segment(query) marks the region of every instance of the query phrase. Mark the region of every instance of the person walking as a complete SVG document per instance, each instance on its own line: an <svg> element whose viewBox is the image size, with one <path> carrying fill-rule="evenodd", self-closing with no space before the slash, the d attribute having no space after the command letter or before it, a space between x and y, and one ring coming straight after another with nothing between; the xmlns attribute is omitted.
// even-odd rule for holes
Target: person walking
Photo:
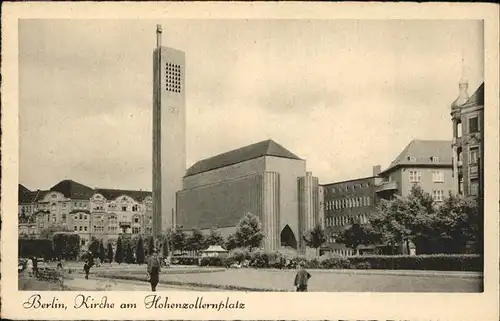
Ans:
<svg viewBox="0 0 500 321"><path fill-rule="evenodd" d="M88 259L86 259L84 265L83 270L84 268L85 275L85 279L89 279L89 274L91 265L90 264L90 260Z"/></svg>
<svg viewBox="0 0 500 321"><path fill-rule="evenodd" d="M31 256L27 261L26 266L26 270L27 272L30 277L33 276L33 259Z"/></svg>
<svg viewBox="0 0 500 321"><path fill-rule="evenodd" d="M153 250L151 255L148 259L147 266L147 271L149 275L149 281L151 285L151 289L154 293L156 291L156 287L159 282L160 265L160 261L158 257L157 252L156 250Z"/></svg>
<svg viewBox="0 0 500 321"><path fill-rule="evenodd" d="M38 276L38 259L35 257L32 258L33 262L33 272L35 277Z"/></svg>
<svg viewBox="0 0 500 321"><path fill-rule="evenodd" d="M308 282L311 276L305 269L303 265L303 263L299 263L299 269L295 277L294 285L295 285L297 293L298 292L307 292Z"/></svg>

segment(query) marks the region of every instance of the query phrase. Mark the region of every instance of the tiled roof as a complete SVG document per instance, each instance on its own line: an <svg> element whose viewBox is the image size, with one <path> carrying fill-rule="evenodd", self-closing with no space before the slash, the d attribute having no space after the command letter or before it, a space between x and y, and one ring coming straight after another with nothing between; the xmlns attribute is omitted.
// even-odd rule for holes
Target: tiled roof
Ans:
<svg viewBox="0 0 500 321"><path fill-rule="evenodd" d="M186 176L189 176L238 163L263 156L272 156L300 160L300 158L272 140L266 140L221 154L199 161L190 167L187 171Z"/></svg>
<svg viewBox="0 0 500 321"><path fill-rule="evenodd" d="M113 200L119 197L124 195L128 196L132 198L138 202L142 202L146 197L151 196L152 196L152 192L148 191L127 190L111 189L96 188L93 192L98 193L108 200Z"/></svg>
<svg viewBox="0 0 500 321"><path fill-rule="evenodd" d="M30 203L34 202L36 195L36 191L31 191L27 188L21 184L18 184L18 200L20 204L23 204Z"/></svg>
<svg viewBox="0 0 500 321"><path fill-rule="evenodd" d="M437 166L452 167L452 156L451 141L433 140L412 140L405 148L384 172L390 171L396 167L403 166ZM438 157L437 161L432 159L432 157Z"/></svg>
<svg viewBox="0 0 500 321"><path fill-rule="evenodd" d="M476 105L483 105L484 107L484 81L467 101L463 106Z"/></svg>
<svg viewBox="0 0 500 321"><path fill-rule="evenodd" d="M54 186L49 190L53 191L57 191L63 194L66 198L75 199L88 200L93 194L93 189L89 187L71 180L63 180Z"/></svg>

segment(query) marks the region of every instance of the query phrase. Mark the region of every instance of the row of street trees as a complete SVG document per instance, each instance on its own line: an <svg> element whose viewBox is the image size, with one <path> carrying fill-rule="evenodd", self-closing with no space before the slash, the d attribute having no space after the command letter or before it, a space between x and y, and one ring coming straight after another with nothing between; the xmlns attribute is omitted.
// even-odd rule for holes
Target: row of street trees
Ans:
<svg viewBox="0 0 500 321"><path fill-rule="evenodd" d="M369 217L369 224L362 224L356 221L352 221L350 227L336 235L337 242L342 243L355 250L361 245L384 245L391 249L402 245L406 245L408 253L411 242L415 245L417 254L450 253L465 253L468 245L474 244L474 252L482 254L483 234L483 219L477 202L474 198L451 194L440 203L434 202L432 196L424 191L420 186L414 185L407 197L397 197L389 201L382 200L374 212Z"/></svg>

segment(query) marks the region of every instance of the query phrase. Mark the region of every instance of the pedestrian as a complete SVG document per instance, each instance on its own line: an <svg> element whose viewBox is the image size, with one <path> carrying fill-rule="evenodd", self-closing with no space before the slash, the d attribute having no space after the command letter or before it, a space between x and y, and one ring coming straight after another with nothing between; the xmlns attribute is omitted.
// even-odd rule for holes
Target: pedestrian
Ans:
<svg viewBox="0 0 500 321"><path fill-rule="evenodd" d="M38 274L38 259L35 257L33 257L33 272L36 277Z"/></svg>
<svg viewBox="0 0 500 321"><path fill-rule="evenodd" d="M303 265L303 263L299 263L299 269L295 277L294 285L295 285L297 293L298 292L307 292L308 282L311 276L305 269Z"/></svg>
<svg viewBox="0 0 500 321"><path fill-rule="evenodd" d="M33 274L33 265L34 267L33 261L33 257L30 257L27 261L26 269L27 271L29 276L31 277Z"/></svg>
<svg viewBox="0 0 500 321"><path fill-rule="evenodd" d="M89 279L89 274L91 265L90 264L90 260L88 259L86 259L84 265L83 270L84 268L85 275L85 279Z"/></svg>
<svg viewBox="0 0 500 321"><path fill-rule="evenodd" d="M151 285L151 289L154 293L156 291L156 287L159 282L160 264L161 264L156 251L157 250L153 250L151 255L148 260L147 265L147 271L149 275L149 281Z"/></svg>

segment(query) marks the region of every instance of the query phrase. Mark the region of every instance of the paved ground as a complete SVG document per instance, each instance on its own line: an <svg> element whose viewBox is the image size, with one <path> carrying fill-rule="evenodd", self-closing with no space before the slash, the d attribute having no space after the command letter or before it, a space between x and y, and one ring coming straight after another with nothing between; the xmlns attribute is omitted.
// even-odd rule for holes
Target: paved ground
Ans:
<svg viewBox="0 0 500 321"><path fill-rule="evenodd" d="M309 291L327 292L481 292L483 279L480 273L468 272L409 271L381 270L308 270L312 275L309 285ZM159 280L166 282L196 283L208 286L215 286L219 285L275 290L293 291L294 270L219 269L175 266L164 270ZM104 264L91 270L91 278L95 279L97 275L106 277L108 281L101 280L95 284L88 280L83 280L83 272L81 264L72 262L65 264L65 269L71 268L76 271L70 276L78 281L66 280L66 284L71 287L90 287L96 290L149 290L148 284L144 281L117 280L112 278L121 275L132 276L146 280L146 266L122 264ZM180 286L167 285L174 290ZM208 290L204 286L203 291Z"/></svg>
<svg viewBox="0 0 500 321"><path fill-rule="evenodd" d="M334 270L324 271L318 271L310 270L311 276L308 290L319 292L478 292L482 291L482 277L445 276L431 275L403 275L379 274L369 274L339 272ZM169 281L191 283L197 283L205 285L223 285L276 290L294 291L293 282L296 271L290 270L286 271L271 270L239 269L241 270L228 270L220 272L180 274L162 274L160 279L167 282ZM122 274L134 275L134 273L124 273ZM110 276L114 275L105 273Z"/></svg>

